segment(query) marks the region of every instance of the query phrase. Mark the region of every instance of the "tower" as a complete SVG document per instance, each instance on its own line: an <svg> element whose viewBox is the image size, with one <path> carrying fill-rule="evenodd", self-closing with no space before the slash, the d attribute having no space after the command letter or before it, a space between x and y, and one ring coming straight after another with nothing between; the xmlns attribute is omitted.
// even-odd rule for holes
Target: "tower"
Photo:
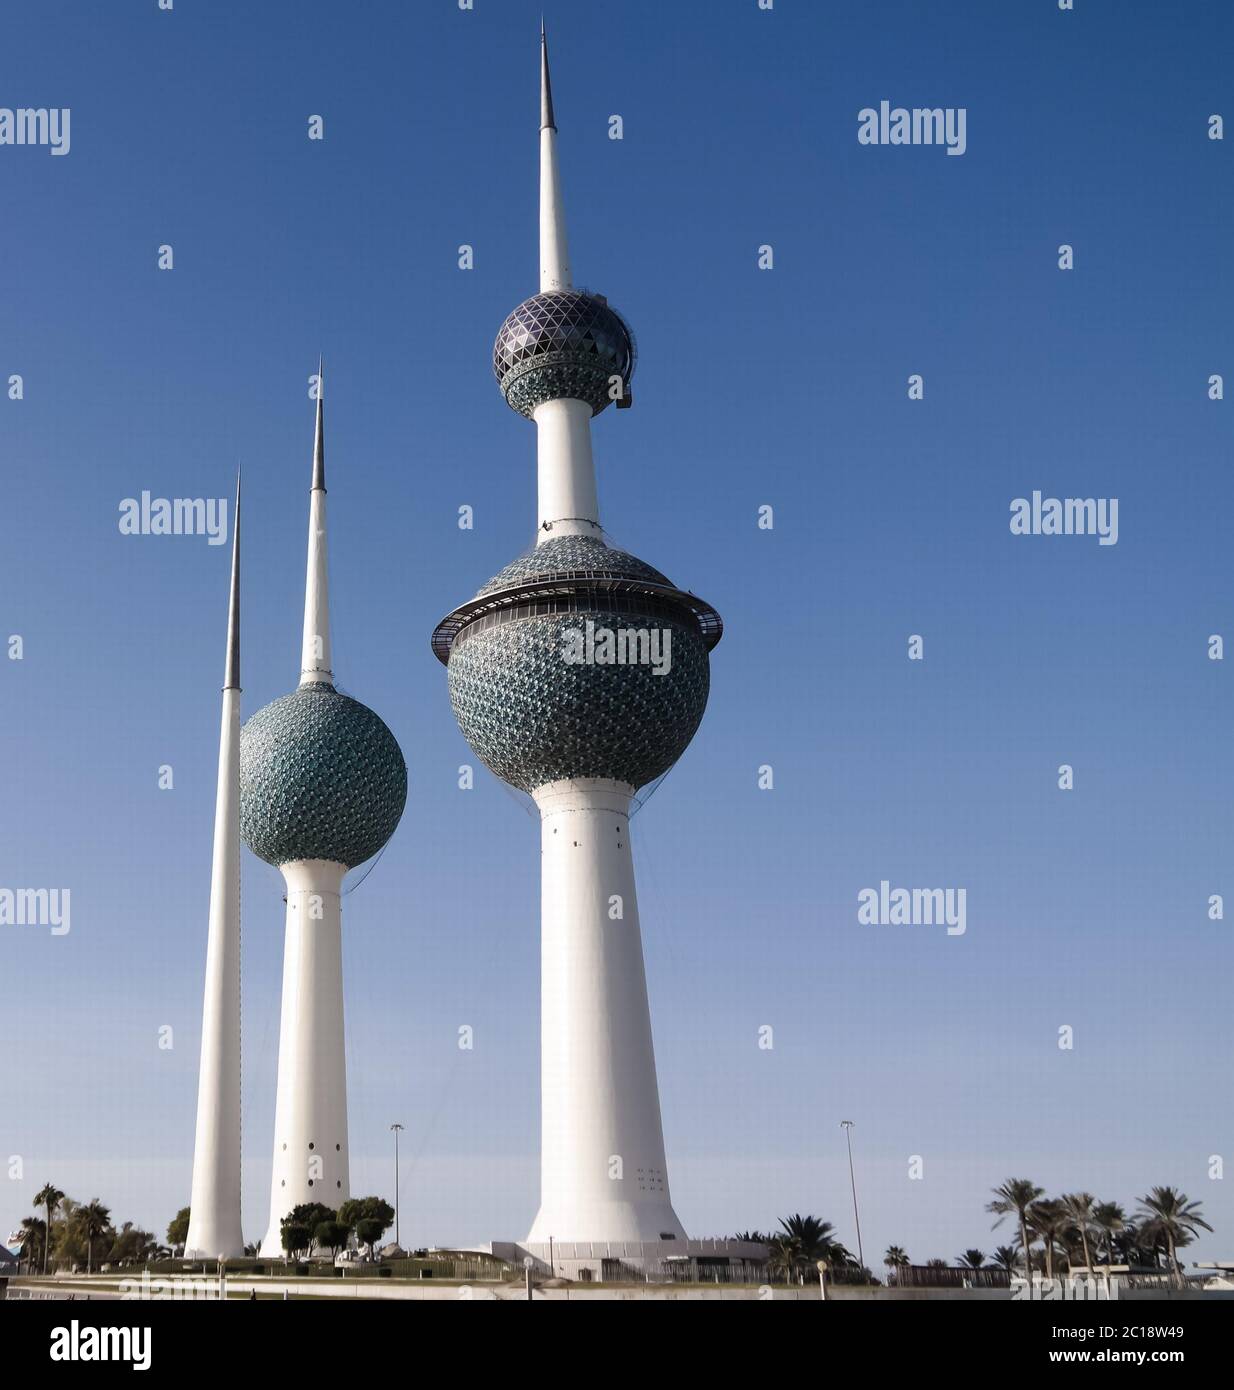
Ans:
<svg viewBox="0 0 1234 1390"><path fill-rule="evenodd" d="M196 1130L191 1195L191 1212L185 1252L187 1258L239 1257L245 1252L241 1226L240 913L239 757L240 738L239 595L240 478L238 474L233 526L227 645L218 766Z"/></svg>
<svg viewBox="0 0 1234 1390"><path fill-rule="evenodd" d="M613 400L627 407L636 352L630 330L604 297L573 288L566 240L546 39L541 31L540 291L513 310L497 334L492 363L507 405L537 424L538 505L536 544L441 621L433 636L433 651L446 666L453 712L469 745L497 776L534 797L541 819L542 977L542 1110L541 1205L527 1243L685 1240L669 1192L629 830L630 809L635 790L665 773L684 751L701 721L709 690L709 654L723 631L716 611L636 557L605 543L599 516L589 422Z"/></svg>
<svg viewBox="0 0 1234 1390"><path fill-rule="evenodd" d="M297 1205L318 1202L333 1209L350 1196L342 978L341 889L346 872L379 852L396 829L406 801L407 771L399 746L379 715L335 687L332 665L328 591L323 402L319 372L310 510L301 674L298 689L259 710L243 727L240 752L241 834L257 856L281 869L286 885L286 926L270 1220L261 1248L264 1257L282 1254L281 1219Z"/></svg>

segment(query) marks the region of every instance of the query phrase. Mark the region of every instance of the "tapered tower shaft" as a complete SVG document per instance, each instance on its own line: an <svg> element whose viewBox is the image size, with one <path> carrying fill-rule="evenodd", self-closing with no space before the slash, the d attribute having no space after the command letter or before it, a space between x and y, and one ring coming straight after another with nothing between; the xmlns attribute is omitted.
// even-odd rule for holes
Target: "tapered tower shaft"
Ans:
<svg viewBox="0 0 1234 1390"><path fill-rule="evenodd" d="M670 1199L629 827L632 786L608 779L578 778L549 783L532 793L541 813L542 933L542 1093L541 1206L527 1241L546 1245L549 1240L644 1241L682 1238L683 1232Z"/></svg>
<svg viewBox="0 0 1234 1390"><path fill-rule="evenodd" d="M560 398L545 401L535 409L533 417L537 426L538 486L537 539L539 543L565 535L599 535L601 530L590 426L592 407L580 400ZM540 291L545 292L571 290L572 283L559 170L546 36L542 26L541 39L540 216Z"/></svg>
<svg viewBox="0 0 1234 1390"><path fill-rule="evenodd" d="M540 139L541 176L540 189L540 292L571 289L572 283L556 144L557 134L553 110L546 35L542 25L541 34L541 106Z"/></svg>
<svg viewBox="0 0 1234 1390"><path fill-rule="evenodd" d="M312 479L309 521L305 603L302 641L301 684L333 681L328 582L326 495L324 465L324 438L323 373L319 363Z"/></svg>
<svg viewBox="0 0 1234 1390"><path fill-rule="evenodd" d="M198 1099L187 1257L210 1259L244 1255L241 1221L241 997L239 778L240 718L240 674L239 549L240 497L238 477L233 528L227 650L220 733Z"/></svg>
<svg viewBox="0 0 1234 1390"><path fill-rule="evenodd" d="M302 860L281 865L286 887L286 924L270 1222L260 1250L266 1258L283 1254L281 1221L296 1205L319 1202L333 1210L350 1196L342 969L341 888L346 866L325 860Z"/></svg>

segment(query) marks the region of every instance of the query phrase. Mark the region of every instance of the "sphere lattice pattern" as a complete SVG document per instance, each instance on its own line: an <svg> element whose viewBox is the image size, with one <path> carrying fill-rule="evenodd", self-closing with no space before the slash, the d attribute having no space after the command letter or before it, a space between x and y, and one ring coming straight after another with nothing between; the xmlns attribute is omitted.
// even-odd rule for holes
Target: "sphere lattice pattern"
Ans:
<svg viewBox="0 0 1234 1390"><path fill-rule="evenodd" d="M526 792L561 778L602 777L642 786L664 773L683 753L700 724L709 693L709 657L697 627L659 615L642 617L604 610L602 594L595 594L593 611L522 617L475 633L453 646L448 665L448 682L455 716L470 746L495 775ZM596 630L644 627L671 633L670 666L658 676L650 664L574 664L565 659L570 630L579 632L589 619Z"/></svg>
<svg viewBox="0 0 1234 1390"><path fill-rule="evenodd" d="M536 546L505 567L478 591L481 595L528 580L555 573L583 571L643 580L670 586L671 581L653 567L627 552L609 546L598 538L580 535L569 535L550 540Z"/></svg>
<svg viewBox="0 0 1234 1390"><path fill-rule="evenodd" d="M545 292L527 299L508 316L497 335L493 353L494 371L508 405L528 417L545 401L567 398L585 401L596 415L610 403L610 380L619 376L627 388L635 365L634 341L623 319L601 297L574 290Z"/></svg>
<svg viewBox="0 0 1234 1390"><path fill-rule="evenodd" d="M407 794L407 768L397 741L377 713L324 682L306 685L260 709L243 725L240 754L241 835L255 854L274 866L300 859L324 859L352 867L372 857L387 843L402 816Z"/></svg>

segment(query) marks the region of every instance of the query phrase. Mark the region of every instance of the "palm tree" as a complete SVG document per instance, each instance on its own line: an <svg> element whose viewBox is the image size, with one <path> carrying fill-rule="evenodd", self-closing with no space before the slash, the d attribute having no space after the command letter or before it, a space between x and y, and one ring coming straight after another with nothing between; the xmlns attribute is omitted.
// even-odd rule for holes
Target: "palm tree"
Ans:
<svg viewBox="0 0 1234 1390"><path fill-rule="evenodd" d="M1004 1216L1015 1212L1020 1228L1021 1246L1024 1253L1025 1272L1031 1292L1031 1275L1030 1246L1027 1215L1029 1207L1044 1194L1044 1190L1026 1179L1009 1179L994 1190L995 1200L987 1204L987 1211L997 1215L999 1219L992 1225L997 1228Z"/></svg>
<svg viewBox="0 0 1234 1390"><path fill-rule="evenodd" d="M53 1215L54 1211L65 1197L65 1193L48 1182L35 1196L34 1201L35 1207L44 1206L47 1212L47 1237L44 1243L43 1252L43 1273L47 1274L47 1265L48 1253L51 1241L51 1232Z"/></svg>
<svg viewBox="0 0 1234 1390"><path fill-rule="evenodd" d="M800 1243L795 1237L787 1235L773 1235L769 1242L769 1251L768 1268L770 1273L782 1273L787 1283L797 1275L803 1260Z"/></svg>
<svg viewBox="0 0 1234 1390"><path fill-rule="evenodd" d="M1113 1202L1100 1202L1093 1208L1093 1220L1104 1237L1106 1260L1107 1265L1112 1264L1114 1236L1125 1228L1125 1212L1120 1204Z"/></svg>
<svg viewBox="0 0 1234 1390"><path fill-rule="evenodd" d="M784 1234L799 1242L802 1259L810 1263L822 1259L842 1263L852 1258L836 1239L833 1224L808 1215L796 1214L779 1222Z"/></svg>
<svg viewBox="0 0 1234 1390"><path fill-rule="evenodd" d="M986 1258L984 1252L978 1249L968 1249L959 1258L957 1263L974 1271L982 1269Z"/></svg>
<svg viewBox="0 0 1234 1390"><path fill-rule="evenodd" d="M1196 1235L1198 1227L1209 1231L1213 1229L1199 1214L1200 1204L1171 1186L1156 1186L1140 1201L1142 1219L1139 1226L1141 1237L1158 1243L1164 1240L1176 1282L1181 1287L1184 1281L1177 1255L1177 1246L1188 1244Z"/></svg>
<svg viewBox="0 0 1234 1390"><path fill-rule="evenodd" d="M1098 1231L1100 1227L1095 1214L1096 1200L1090 1193L1080 1193L1064 1194L1060 1200L1060 1205L1069 1224L1079 1235L1083 1251L1085 1268L1091 1272L1092 1268L1092 1259L1088 1233Z"/></svg>
<svg viewBox="0 0 1234 1390"><path fill-rule="evenodd" d="M20 1229L22 1237L21 1251L25 1254L28 1270L32 1269L42 1250L45 1258L46 1223L38 1217L27 1217L22 1220Z"/></svg>
<svg viewBox="0 0 1234 1390"><path fill-rule="evenodd" d="M1129 1219L1113 1239L1113 1247L1121 1262L1130 1266L1148 1266L1159 1267L1158 1251L1153 1242L1143 1239L1139 1227Z"/></svg>
<svg viewBox="0 0 1234 1390"><path fill-rule="evenodd" d="M1013 1274L1019 1258L1015 1248L1008 1246L998 1246L991 1257L996 1267L1005 1270L1009 1275Z"/></svg>
<svg viewBox="0 0 1234 1390"><path fill-rule="evenodd" d="M94 1239L104 1235L110 1230L110 1210L102 1204L97 1197L77 1209L76 1217L80 1234L86 1238L88 1254L87 1273L92 1273L92 1249Z"/></svg>
<svg viewBox="0 0 1234 1390"><path fill-rule="evenodd" d="M1054 1256L1060 1244L1061 1237L1069 1223L1061 1202L1054 1199L1035 1202L1029 1209L1027 1216L1029 1228L1041 1238L1044 1248L1047 1279L1053 1280Z"/></svg>
<svg viewBox="0 0 1234 1390"><path fill-rule="evenodd" d="M899 1271L909 1266L911 1262L907 1252L901 1247L891 1244L884 1253L883 1263L888 1269L888 1285L899 1283Z"/></svg>

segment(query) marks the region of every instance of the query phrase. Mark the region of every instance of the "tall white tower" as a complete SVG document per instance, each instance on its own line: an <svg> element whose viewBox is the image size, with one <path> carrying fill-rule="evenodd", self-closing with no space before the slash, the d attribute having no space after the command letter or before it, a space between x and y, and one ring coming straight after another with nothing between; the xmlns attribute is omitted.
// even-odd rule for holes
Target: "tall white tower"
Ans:
<svg viewBox="0 0 1234 1390"><path fill-rule="evenodd" d="M319 371L309 524L306 590L299 688L256 713L241 731L241 834L256 855L281 869L286 885L285 947L270 1220L260 1251L265 1258L283 1254L281 1221L295 1206L319 1203L333 1211L350 1196L342 974L341 891L346 872L379 852L394 832L406 801L407 772L400 748L386 725L373 711L335 688L332 666L328 588L323 404Z"/></svg>
<svg viewBox="0 0 1234 1390"><path fill-rule="evenodd" d="M189 1258L239 1257L244 1253L241 1220L241 994L239 779L240 716L240 552L240 480L238 474L232 542L227 645L218 766L198 1099L189 1227L185 1255Z"/></svg>
<svg viewBox="0 0 1234 1390"><path fill-rule="evenodd" d="M600 525L590 423L611 401L629 406L635 347L627 326L603 297L574 289L567 249L546 41L541 33L540 292L514 309L495 340L494 368L508 405L536 422L538 441L537 544L438 624L432 643L447 666L452 704L462 731L476 753L499 777L533 796L541 817L542 1049L541 1205L527 1242L685 1242L670 1198L629 829L634 791L667 771L688 745L702 717L709 688L709 653L723 631L716 611L634 556L606 544Z"/></svg>

